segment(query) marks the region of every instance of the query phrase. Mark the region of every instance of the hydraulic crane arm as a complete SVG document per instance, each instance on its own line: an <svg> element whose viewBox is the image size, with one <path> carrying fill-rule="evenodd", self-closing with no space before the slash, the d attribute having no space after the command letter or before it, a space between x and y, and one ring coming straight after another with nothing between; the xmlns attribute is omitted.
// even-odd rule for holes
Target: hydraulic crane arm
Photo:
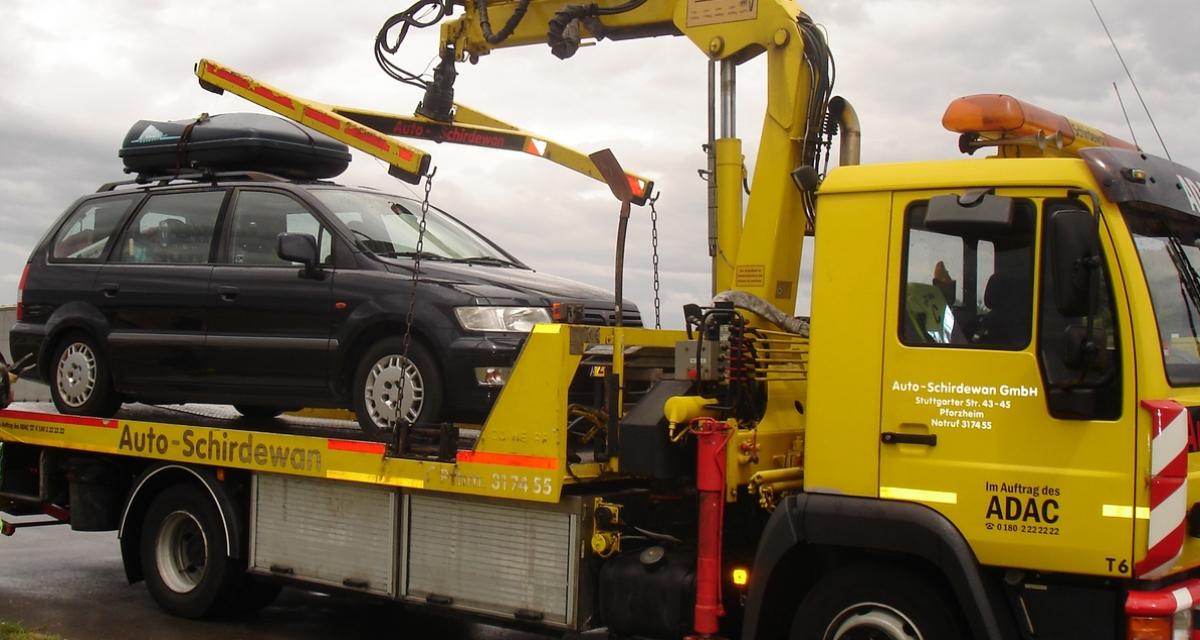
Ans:
<svg viewBox="0 0 1200 640"><path fill-rule="evenodd" d="M650 1L646 2L602 2L591 5L575 0L548 0L525 2L521 0L493 0L487 3L473 0L466 3L467 13L455 20L445 23L442 28L442 45L452 44L458 60L477 59L494 49L545 43L550 44L560 58L570 57L578 47L580 39L604 37L616 40L681 34L674 21L677 2ZM511 26L511 33L503 35Z"/></svg>
<svg viewBox="0 0 1200 640"><path fill-rule="evenodd" d="M454 122L453 91L457 62L475 61L499 48L546 43L558 57L570 57L587 38L623 39L664 35L684 35L712 61L722 64L722 78L732 78L735 66L764 53L767 58L767 112L764 119L752 190L744 212L741 192L744 167L740 143L733 129L732 97L722 96L729 107L713 145L716 194L710 206L716 210L710 250L713 255L714 292L730 289L746 291L790 312L794 307L802 241L812 219L812 193L798 190L791 176L801 166L818 170L826 135L835 128L826 126L832 81L831 62L824 36L793 0L601 0L586 4L576 0L427 0L410 8L410 14L424 4L437 4L443 15L461 3L465 13L441 25L441 60L417 112L434 120Z"/></svg>
<svg viewBox="0 0 1200 640"><path fill-rule="evenodd" d="M602 182L606 179L586 154L464 106L455 104L458 117L454 123L436 122L420 116L408 116L325 104L301 98L210 60L202 59L196 65L195 72L204 88L218 92L228 91L389 163L389 174L414 184L428 171L430 157L426 152L396 141L392 137L405 137L524 152L550 161ZM652 192L654 184L647 178L627 173L626 178L633 193L632 203L642 205Z"/></svg>
<svg viewBox="0 0 1200 640"><path fill-rule="evenodd" d="M410 183L415 183L427 172L430 161L428 154L418 149L396 141L378 131L360 125L351 119L338 114L329 106L300 98L207 59L201 59L194 68L202 87L215 93L230 92L376 157L389 164L389 173Z"/></svg>
<svg viewBox="0 0 1200 640"><path fill-rule="evenodd" d="M604 183L605 178L589 156L579 151L529 132L456 102L454 123L437 122L421 116L408 116L337 106L329 107L333 112L366 127L395 136L523 152L545 159ZM626 172L625 177L633 193L632 203L642 206L653 191L653 182L646 178Z"/></svg>

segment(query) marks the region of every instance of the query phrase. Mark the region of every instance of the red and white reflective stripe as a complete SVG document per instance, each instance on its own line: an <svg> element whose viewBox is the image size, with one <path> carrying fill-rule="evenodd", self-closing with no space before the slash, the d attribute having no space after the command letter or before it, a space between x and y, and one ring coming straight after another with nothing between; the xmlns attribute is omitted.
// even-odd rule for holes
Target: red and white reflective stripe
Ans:
<svg viewBox="0 0 1200 640"><path fill-rule="evenodd" d="M11 409L0 409L0 419L19 421L32 421L45 423L64 424L111 429L117 429L119 425L118 419L106 419L90 417L26 411Z"/></svg>
<svg viewBox="0 0 1200 640"><path fill-rule="evenodd" d="M1150 497L1150 513L1148 530L1147 551L1144 558L1135 564L1135 572L1138 578L1158 578L1167 572L1181 554L1186 534L1187 423L1188 415L1183 406L1172 400L1159 401L1142 401L1142 406L1152 414Z"/></svg>
<svg viewBox="0 0 1200 640"><path fill-rule="evenodd" d="M386 452L386 445L382 443L367 442L346 440L331 438L327 440L327 446L329 450L344 451L382 455Z"/></svg>
<svg viewBox="0 0 1200 640"><path fill-rule="evenodd" d="M531 137L529 137L526 142L525 151L530 154L538 156L545 156L547 147L547 142Z"/></svg>
<svg viewBox="0 0 1200 640"><path fill-rule="evenodd" d="M1130 591L1127 595L1125 607L1125 612L1127 616L1165 617L1189 609L1195 608L1200 601L1200 579L1192 579L1162 590L1149 592L1141 591Z"/></svg>
<svg viewBox="0 0 1200 640"><path fill-rule="evenodd" d="M458 463L466 463L483 464L553 470L559 467L557 457L522 455L524 454L513 454L459 450L456 457Z"/></svg>

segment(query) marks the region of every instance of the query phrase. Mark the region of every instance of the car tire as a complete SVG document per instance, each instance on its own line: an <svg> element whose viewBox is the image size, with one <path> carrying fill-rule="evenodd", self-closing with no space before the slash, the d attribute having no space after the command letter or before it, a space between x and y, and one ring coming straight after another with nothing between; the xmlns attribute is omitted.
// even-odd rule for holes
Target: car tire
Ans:
<svg viewBox="0 0 1200 640"><path fill-rule="evenodd" d="M272 419L278 416L286 410L281 407L266 405L233 405L237 412L247 419L264 420Z"/></svg>
<svg viewBox="0 0 1200 640"><path fill-rule="evenodd" d="M211 497L194 485L175 485L166 489L153 500L144 518L140 541L140 556L148 591L160 607L176 616L195 619L217 616L235 608L237 596L242 593L245 577L237 562L228 556L226 535L220 515Z"/></svg>
<svg viewBox="0 0 1200 640"><path fill-rule="evenodd" d="M440 419L443 397L438 368L429 350L416 341L410 343L406 359L404 355L404 344L402 338L387 338L373 345L363 356L356 371L354 393L354 409L361 429L366 436L377 437L391 432L393 423L407 419L413 423L432 423ZM401 378L408 380L408 386L404 387L402 412L396 406Z"/></svg>
<svg viewBox="0 0 1200 640"><path fill-rule="evenodd" d="M50 363L50 389L53 402L57 410L62 414L110 417L115 414L122 404L122 400L114 388L111 376L111 370L104 354L98 347L96 340L83 333L70 333L57 342Z"/></svg>
<svg viewBox="0 0 1200 640"><path fill-rule="evenodd" d="M819 580L804 598L794 618L790 636L791 640L850 640L860 638L884 640L955 640L966 636L948 592L923 573L906 567L880 564L858 564L844 567Z"/></svg>

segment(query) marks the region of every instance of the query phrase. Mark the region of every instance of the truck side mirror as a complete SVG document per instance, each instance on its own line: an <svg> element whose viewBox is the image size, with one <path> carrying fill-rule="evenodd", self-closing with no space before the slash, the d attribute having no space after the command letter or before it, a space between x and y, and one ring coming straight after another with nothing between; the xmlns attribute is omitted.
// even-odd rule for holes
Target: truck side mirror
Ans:
<svg viewBox="0 0 1200 640"><path fill-rule="evenodd" d="M1056 211L1050 221L1051 265L1054 281L1055 303L1058 311L1062 316L1073 317L1087 316L1091 311L1092 288L1096 285L1092 276L1097 265L1099 241L1096 221L1088 211L1071 209Z"/></svg>
<svg viewBox="0 0 1200 640"><path fill-rule="evenodd" d="M318 265L318 250L315 238L311 234L281 233L277 236L277 256L288 261L301 263L303 267L303 275L307 277L320 277L321 271Z"/></svg>

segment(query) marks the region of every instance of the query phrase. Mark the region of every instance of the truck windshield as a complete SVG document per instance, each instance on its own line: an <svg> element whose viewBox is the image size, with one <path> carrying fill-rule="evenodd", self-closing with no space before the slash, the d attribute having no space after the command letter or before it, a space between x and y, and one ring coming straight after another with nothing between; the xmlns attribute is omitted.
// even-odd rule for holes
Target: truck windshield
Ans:
<svg viewBox="0 0 1200 640"><path fill-rule="evenodd" d="M372 253L386 257L415 257L420 223L420 203L407 198L379 193L332 189L311 189L312 193L350 230L358 244ZM509 255L456 219L434 208L430 208L426 218L426 228L422 243L421 259L444 260L500 266L522 266Z"/></svg>
<svg viewBox="0 0 1200 640"><path fill-rule="evenodd" d="M1200 248L1196 245L1200 237L1200 218L1171 211L1126 204L1121 210L1133 236L1151 296L1168 380L1171 386L1200 385Z"/></svg>

